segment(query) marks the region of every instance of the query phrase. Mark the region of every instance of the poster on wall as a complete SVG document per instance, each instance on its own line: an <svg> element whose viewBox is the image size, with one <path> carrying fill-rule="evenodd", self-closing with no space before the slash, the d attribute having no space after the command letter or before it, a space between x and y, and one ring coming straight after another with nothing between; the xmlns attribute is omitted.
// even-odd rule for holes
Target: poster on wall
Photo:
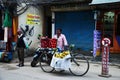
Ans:
<svg viewBox="0 0 120 80"><path fill-rule="evenodd" d="M39 15L31 14L27 14L27 20L26 24L28 25L35 24L40 24L40 16Z"/></svg>
<svg viewBox="0 0 120 80"><path fill-rule="evenodd" d="M94 30L94 41L93 48L94 46L93 51L93 56L95 57L99 55L100 55L100 51L101 41L101 31L97 30Z"/></svg>

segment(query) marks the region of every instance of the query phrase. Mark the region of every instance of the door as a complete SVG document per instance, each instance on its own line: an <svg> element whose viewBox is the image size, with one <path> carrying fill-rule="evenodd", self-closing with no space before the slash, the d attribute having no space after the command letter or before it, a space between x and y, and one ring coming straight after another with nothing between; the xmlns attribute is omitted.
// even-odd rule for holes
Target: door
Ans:
<svg viewBox="0 0 120 80"><path fill-rule="evenodd" d="M72 12L56 12L55 15L55 28L62 28L64 34L65 34L69 44L75 44L76 47L81 49L84 50L91 50L93 47L93 38L94 22L93 15L94 15L92 11L78 11L74 12L70 11Z"/></svg>
<svg viewBox="0 0 120 80"><path fill-rule="evenodd" d="M116 31L116 36L119 47L120 45L120 30L119 32L120 28L120 11L117 16L117 20Z"/></svg>

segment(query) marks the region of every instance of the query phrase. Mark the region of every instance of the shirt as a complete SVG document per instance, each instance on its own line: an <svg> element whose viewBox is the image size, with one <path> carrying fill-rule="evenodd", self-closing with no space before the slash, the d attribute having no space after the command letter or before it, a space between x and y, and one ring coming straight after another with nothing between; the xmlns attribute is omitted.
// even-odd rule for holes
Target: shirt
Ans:
<svg viewBox="0 0 120 80"><path fill-rule="evenodd" d="M19 48L25 48L25 44L23 39L24 37L22 34L20 35L18 35L17 46Z"/></svg>
<svg viewBox="0 0 120 80"><path fill-rule="evenodd" d="M28 48L28 45L26 37L22 34L20 35L18 35L18 43L17 41L18 47L20 47Z"/></svg>
<svg viewBox="0 0 120 80"><path fill-rule="evenodd" d="M60 34L60 36L58 38L57 35L56 36L55 34L53 38L57 39L57 47L61 49L62 50L64 50L64 46L67 46L68 44L66 38L64 34Z"/></svg>

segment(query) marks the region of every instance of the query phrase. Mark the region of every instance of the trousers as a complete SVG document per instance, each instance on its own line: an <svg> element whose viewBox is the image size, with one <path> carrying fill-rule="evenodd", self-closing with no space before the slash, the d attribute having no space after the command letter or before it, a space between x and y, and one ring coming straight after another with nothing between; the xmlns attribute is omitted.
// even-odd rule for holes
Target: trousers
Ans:
<svg viewBox="0 0 120 80"><path fill-rule="evenodd" d="M18 58L19 60L19 64L24 65L24 48L17 48Z"/></svg>

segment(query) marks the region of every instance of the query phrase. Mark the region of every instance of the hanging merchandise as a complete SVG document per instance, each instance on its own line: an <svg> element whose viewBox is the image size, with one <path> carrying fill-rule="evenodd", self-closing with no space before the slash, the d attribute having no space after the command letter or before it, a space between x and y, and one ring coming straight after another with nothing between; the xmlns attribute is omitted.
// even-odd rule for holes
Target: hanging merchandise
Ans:
<svg viewBox="0 0 120 80"><path fill-rule="evenodd" d="M9 52L11 48L11 44L12 30L12 19L8 10L6 9L5 11L3 24L4 30L4 39L3 44L4 42L4 49L2 44L2 48L0 52L0 61L5 62L10 62L12 59L12 52Z"/></svg>
<svg viewBox="0 0 120 80"><path fill-rule="evenodd" d="M95 57L100 55L101 49L101 31L98 30L94 30L94 37L93 50L93 56Z"/></svg>
<svg viewBox="0 0 120 80"><path fill-rule="evenodd" d="M6 26L4 29L4 42L8 42L8 28Z"/></svg>
<svg viewBox="0 0 120 80"><path fill-rule="evenodd" d="M3 26L4 28L5 26L4 31L4 41L7 42L8 42L8 27L10 27L11 29L12 25L12 21L10 17L9 11L7 10L6 9L5 14Z"/></svg>
<svg viewBox="0 0 120 80"><path fill-rule="evenodd" d="M14 16L13 18L12 16L12 35L13 35L12 39L15 43L17 40L17 35L18 23L18 17Z"/></svg>
<svg viewBox="0 0 120 80"><path fill-rule="evenodd" d="M8 10L5 11L5 16L3 26L6 27L12 27L12 20L10 16L10 14Z"/></svg>

